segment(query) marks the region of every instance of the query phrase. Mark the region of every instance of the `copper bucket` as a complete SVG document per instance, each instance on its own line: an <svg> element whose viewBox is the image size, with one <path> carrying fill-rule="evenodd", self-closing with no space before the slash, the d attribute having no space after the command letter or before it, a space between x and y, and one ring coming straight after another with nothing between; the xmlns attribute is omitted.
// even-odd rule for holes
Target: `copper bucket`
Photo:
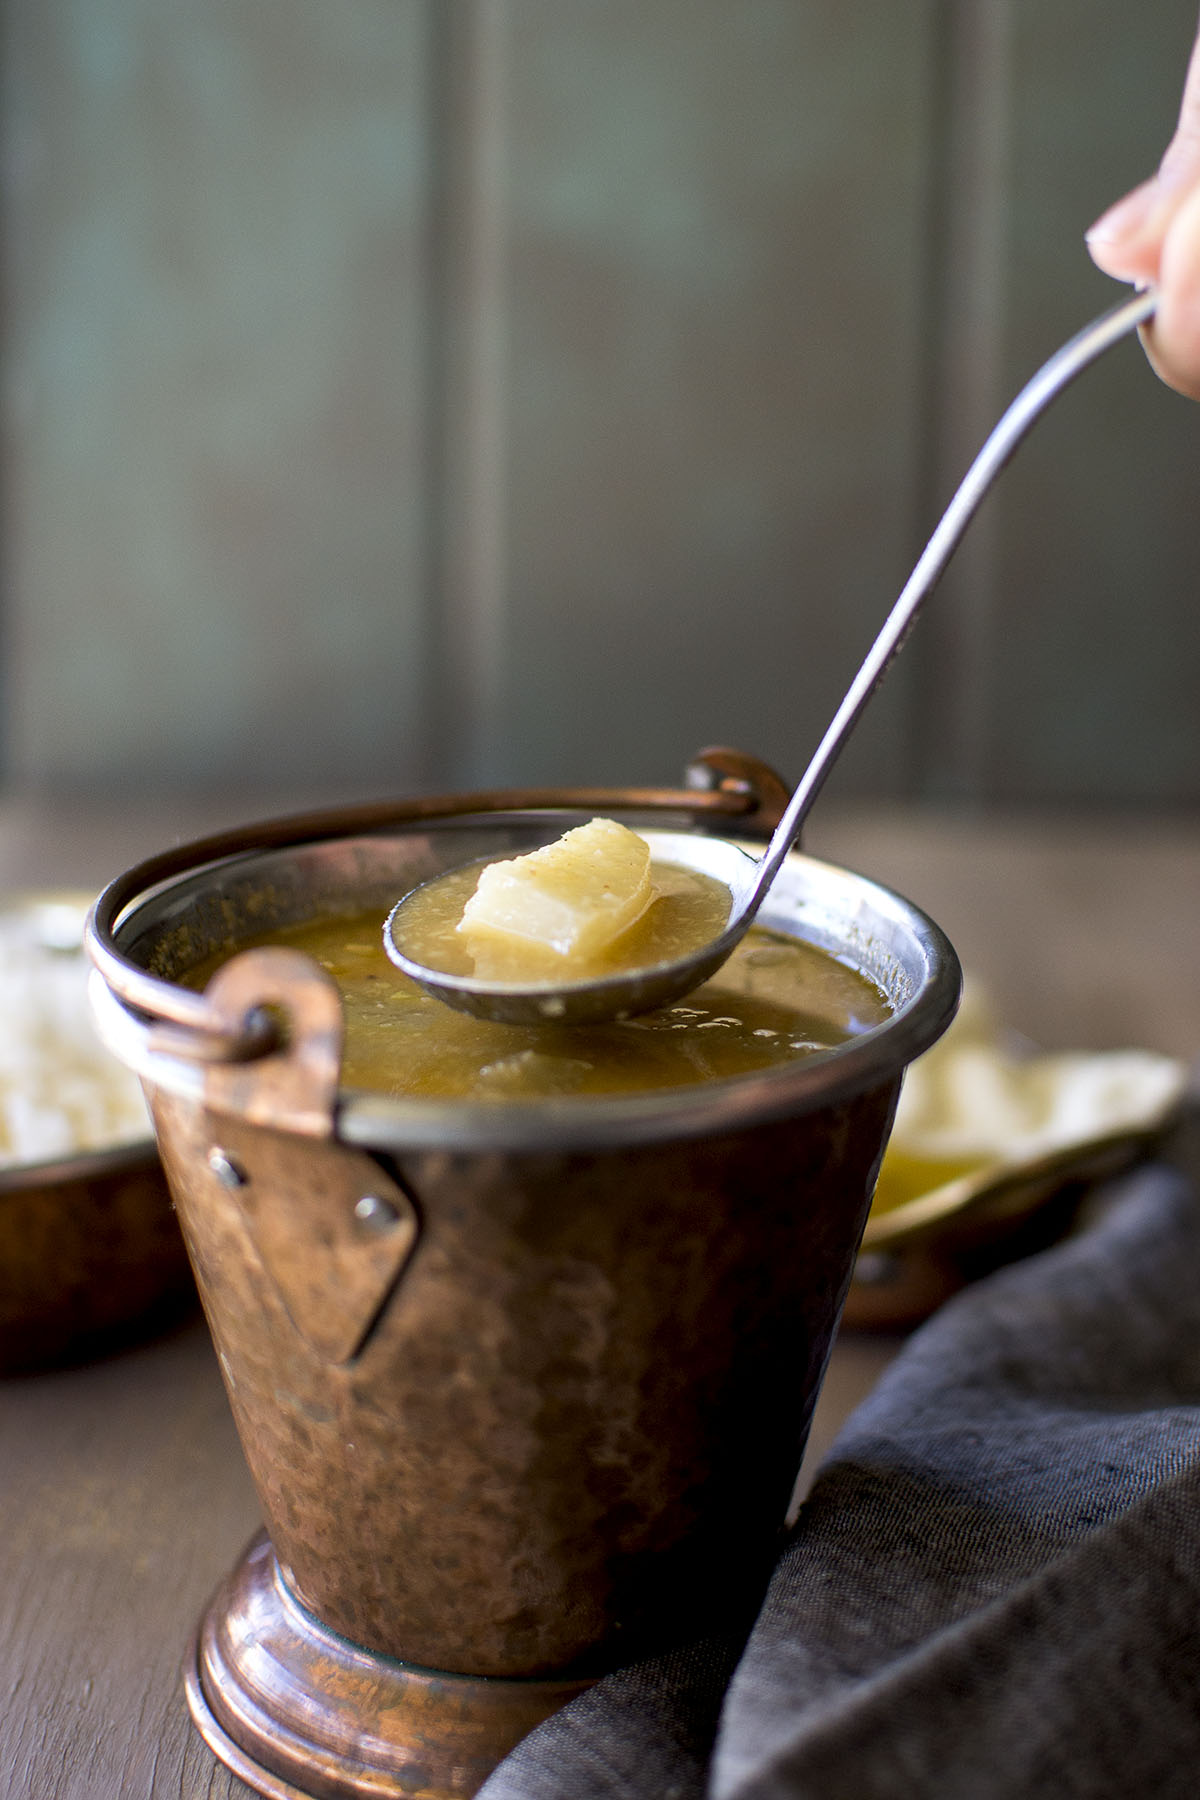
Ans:
<svg viewBox="0 0 1200 1800"><path fill-rule="evenodd" d="M339 1087L341 1003L326 973L291 950L244 949L198 994L178 983L186 968L277 923L389 904L418 878L478 855L515 853L600 810L637 823L762 835L783 792L769 770L724 752L699 759L682 790L489 794L366 807L234 831L155 858L116 881L99 900L89 930L95 1007L105 1039L145 1080L172 1190L266 1526L212 1602L189 1658L186 1684L194 1720L219 1757L264 1795L469 1796L519 1737L600 1673L710 1626L721 1610L753 1603L778 1540L905 1066L944 1030L957 1002L959 965L942 932L909 904L867 880L794 854L764 908L763 923L809 936L873 975L893 1002L889 1022L836 1050L753 1076L662 1093L502 1105L386 1100Z"/></svg>

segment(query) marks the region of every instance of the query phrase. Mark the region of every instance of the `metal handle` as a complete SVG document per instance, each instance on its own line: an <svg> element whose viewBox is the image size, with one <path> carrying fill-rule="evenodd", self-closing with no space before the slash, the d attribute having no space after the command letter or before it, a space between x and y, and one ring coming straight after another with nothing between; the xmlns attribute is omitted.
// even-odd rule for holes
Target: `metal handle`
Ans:
<svg viewBox="0 0 1200 1800"><path fill-rule="evenodd" d="M698 823L737 824L745 834L768 836L782 814L790 789L770 767L743 752L716 746L698 752L686 768L684 789L613 788L505 790L384 802L299 815L237 828L159 854L118 877L99 896L85 926L84 945L113 1005L100 1001L106 1035L121 1040L125 1057L139 1062L158 1057L217 1068L257 1061L280 1048L280 1025L268 1012L250 1006L238 1022L217 1011L206 994L175 985L132 962L118 948L115 935L130 909L152 890L180 875L234 856L441 820L545 811L642 812L683 814Z"/></svg>

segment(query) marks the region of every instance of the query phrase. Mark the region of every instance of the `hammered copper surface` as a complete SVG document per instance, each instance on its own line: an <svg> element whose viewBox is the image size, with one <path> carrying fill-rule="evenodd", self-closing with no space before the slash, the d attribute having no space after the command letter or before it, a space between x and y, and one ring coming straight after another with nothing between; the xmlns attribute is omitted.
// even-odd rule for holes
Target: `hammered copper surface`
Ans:
<svg viewBox="0 0 1200 1800"><path fill-rule="evenodd" d="M155 1121L243 1443L279 1560L301 1600L338 1633L410 1663L496 1677L610 1667L689 1629L753 1587L783 1519L896 1095L894 1082L812 1116L706 1139L591 1154L413 1154L391 1175L366 1154L331 1143L303 1147L323 1158L323 1184L307 1184L289 1252L254 1234L248 1208L259 1183L287 1179L280 1137L160 1093ZM288 1299L288 1261L321 1257L334 1231L358 1298L323 1344ZM383 1185L406 1198L420 1220L414 1249L398 1217L396 1268L378 1266L379 1240L353 1234L356 1199ZM233 1142L247 1181L232 1191L211 1172L210 1150ZM361 1344L339 1361L333 1344Z"/></svg>

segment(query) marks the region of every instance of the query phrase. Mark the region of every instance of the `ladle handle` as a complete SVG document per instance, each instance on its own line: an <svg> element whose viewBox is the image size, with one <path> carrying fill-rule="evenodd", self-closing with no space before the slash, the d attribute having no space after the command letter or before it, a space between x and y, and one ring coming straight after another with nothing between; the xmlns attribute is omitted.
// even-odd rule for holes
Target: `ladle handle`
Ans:
<svg viewBox="0 0 1200 1800"><path fill-rule="evenodd" d="M1056 352L1025 385L993 429L965 475L841 703L793 795L759 863L747 904L756 907L798 836L807 815L855 724L906 638L923 603L937 583L980 503L1036 419L1056 396L1102 353L1154 315L1158 292L1152 286L1135 294L1088 325Z"/></svg>

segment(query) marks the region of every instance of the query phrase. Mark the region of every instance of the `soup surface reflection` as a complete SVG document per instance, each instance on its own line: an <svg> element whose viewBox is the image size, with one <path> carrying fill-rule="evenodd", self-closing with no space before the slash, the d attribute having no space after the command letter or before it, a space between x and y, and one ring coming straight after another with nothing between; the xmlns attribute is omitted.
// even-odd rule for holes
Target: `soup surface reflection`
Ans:
<svg viewBox="0 0 1200 1800"><path fill-rule="evenodd" d="M237 947L277 943L307 952L333 975L342 993L346 1024L342 1085L390 1096L506 1102L649 1091L734 1077L826 1050L885 1021L888 1004L873 983L829 954L800 940L754 927L719 974L680 1003L626 1020L594 1026L512 1026L475 1019L429 997L390 963L382 946L383 916L375 911L283 927ZM188 980L201 987L226 957L218 954L191 971Z"/></svg>

